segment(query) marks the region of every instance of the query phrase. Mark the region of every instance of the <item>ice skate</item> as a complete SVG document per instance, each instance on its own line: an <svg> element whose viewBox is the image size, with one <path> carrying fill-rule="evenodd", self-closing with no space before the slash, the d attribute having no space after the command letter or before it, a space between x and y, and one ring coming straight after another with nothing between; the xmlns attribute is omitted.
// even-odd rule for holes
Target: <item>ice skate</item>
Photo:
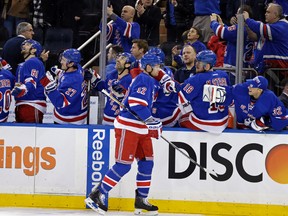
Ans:
<svg viewBox="0 0 288 216"><path fill-rule="evenodd" d="M101 193L97 188L96 190L91 192L89 195L89 197L85 199L85 203L93 210L102 215L105 215L108 209L106 205L105 204L105 195Z"/></svg>
<svg viewBox="0 0 288 216"><path fill-rule="evenodd" d="M134 206L135 208L134 214L136 215L140 215L142 213L146 215L158 215L158 207L153 205L149 203L148 198L139 197L138 192L136 189L136 194Z"/></svg>

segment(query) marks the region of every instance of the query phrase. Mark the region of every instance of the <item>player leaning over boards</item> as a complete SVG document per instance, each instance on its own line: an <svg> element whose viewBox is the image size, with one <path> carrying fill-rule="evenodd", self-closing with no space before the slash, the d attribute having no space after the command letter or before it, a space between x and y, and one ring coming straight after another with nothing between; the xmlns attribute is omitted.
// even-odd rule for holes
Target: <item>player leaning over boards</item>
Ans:
<svg viewBox="0 0 288 216"><path fill-rule="evenodd" d="M145 54L140 61L142 72L134 78L123 100L123 104L130 110L123 109L117 117L114 123L116 140L115 158L116 162L105 175L98 187L93 190L85 201L89 207L101 214L105 214L108 208L105 203L108 193L121 179L131 169L131 165L135 159L137 160L138 170L136 178L136 186L137 184L135 203L134 202L135 214L140 214L142 210L148 211L150 215L158 215L158 207L149 203L147 198L149 193L153 167L153 148L151 138L159 138L161 134L162 124L151 116L151 109L154 96L154 80L150 75L155 71L160 69L160 59L155 55ZM131 113L134 113L144 121L139 120Z"/></svg>
<svg viewBox="0 0 288 216"><path fill-rule="evenodd" d="M163 86L165 92L178 92L183 102L186 101L184 106L187 113L180 117L179 123L181 127L189 128L195 130L202 130L213 133L220 133L227 127L228 121L228 106L230 103L231 99L225 100L225 88L222 86L229 86L230 83L226 72L219 70L213 71L212 67L216 64L216 56L211 50L205 50L200 52L196 56L196 74L188 78L181 84L174 81L169 77L160 72L156 78ZM191 113L191 107L189 110L189 103L192 107L193 111ZM216 97L213 97L212 92L214 92Z"/></svg>
<svg viewBox="0 0 288 216"><path fill-rule="evenodd" d="M265 77L261 76L256 77L241 84L238 84L232 87L227 88L227 94L232 94L234 100L237 119L237 128L251 128L257 131L262 132L262 131L270 128L279 131L286 127L288 124L288 117L285 106L283 104L272 91L267 89L268 81ZM231 91L230 93L229 88Z"/></svg>

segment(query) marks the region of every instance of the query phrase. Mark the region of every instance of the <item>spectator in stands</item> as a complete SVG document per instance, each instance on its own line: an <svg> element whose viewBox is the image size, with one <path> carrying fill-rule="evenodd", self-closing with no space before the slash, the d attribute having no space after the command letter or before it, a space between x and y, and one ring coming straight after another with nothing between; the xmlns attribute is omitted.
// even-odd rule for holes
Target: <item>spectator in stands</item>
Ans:
<svg viewBox="0 0 288 216"><path fill-rule="evenodd" d="M186 44L187 44L191 46L195 49L197 55L199 52L207 49L206 46L201 41L202 36L200 30L196 27L192 26L189 31L185 31L182 36L185 45ZM184 65L184 63L181 57L182 55L183 50L180 51L180 53L177 45L172 48L172 50L173 58L177 65L177 68L183 67Z"/></svg>
<svg viewBox="0 0 288 216"><path fill-rule="evenodd" d="M32 39L32 38L34 34L33 28L31 24L27 22L23 22L19 23L16 30L17 34L18 35L8 40L4 45L2 53L2 57L11 65L12 69L11 71L14 76L16 74L16 70L19 63L24 62L24 58L22 54L21 53L22 48L21 47L22 43L27 39Z"/></svg>
<svg viewBox="0 0 288 216"><path fill-rule="evenodd" d="M236 66L237 44L237 33L238 25L226 26L224 24L220 16L216 14L212 14L210 17L211 23L210 25L215 35L224 40L227 42L227 46L226 51L224 55L224 67L231 68L235 68ZM243 67L248 67L249 63L250 63L253 53L254 42L250 40L248 36L246 28L245 27L244 32L243 63ZM241 6L238 10L238 12L242 11L246 11L251 16L252 16L252 12L251 7L247 5L243 5L243 7ZM231 81L233 83L232 81L234 80L235 72L232 72Z"/></svg>
<svg viewBox="0 0 288 216"><path fill-rule="evenodd" d="M80 46L79 41L79 25L81 18L83 14L84 1L82 0L59 0L57 1L58 19L58 26L65 28L69 28L72 29L73 33L73 47L77 47Z"/></svg>
<svg viewBox="0 0 288 216"><path fill-rule="evenodd" d="M136 16L135 21L139 23L140 27L140 38L143 39L147 40L149 46L156 46L159 44L160 40L160 32L159 32L161 17L162 19L161 11L159 7L153 5L153 0L140 0L136 6L135 5L136 12Z"/></svg>
<svg viewBox="0 0 288 216"><path fill-rule="evenodd" d="M130 6L134 7L136 3L136 0L110 0L110 4L112 5L113 9L114 12L116 12L114 13L120 17L122 12L122 8L127 5L131 5ZM101 1L102 3L102 0Z"/></svg>
<svg viewBox="0 0 288 216"><path fill-rule="evenodd" d="M205 43L205 45L213 34L214 34L211 28L210 27L210 16L212 13L219 14L221 13L220 8L220 0L211 0L207 1L199 0L195 0L194 3L194 10L195 18L193 23L193 27L195 27L199 28L202 33L203 39L203 43Z"/></svg>
<svg viewBox="0 0 288 216"><path fill-rule="evenodd" d="M1 82L0 89L0 114L0 123L6 122L8 118L10 105L11 103L11 91L14 87L15 81L15 76L9 71L10 65L4 60L0 57L0 84Z"/></svg>
<svg viewBox="0 0 288 216"><path fill-rule="evenodd" d="M11 37L16 34L18 35L17 30L14 26L18 26L19 23L23 22L28 21L30 8L30 2L33 0L20 0L22 1L16 0L9 0L8 3L9 4L5 4L3 10L4 12L2 18L4 18L4 25L7 29L9 33L9 37Z"/></svg>
<svg viewBox="0 0 288 216"><path fill-rule="evenodd" d="M16 74L16 82L15 86L12 91L12 95L14 96L15 100L15 112L16 122L23 123L43 123L43 117L46 111L46 97L44 93L44 87L40 84L40 80L45 74L45 68L43 62L39 58L42 51L42 47L39 42L31 39L23 41L22 48L22 53L24 57L25 61L18 66Z"/></svg>
<svg viewBox="0 0 288 216"><path fill-rule="evenodd" d="M215 67L223 67L224 65L224 57L226 50L227 46L227 42L222 39L219 37L215 35L212 35L207 44L207 48L215 53L217 57L217 61L216 62Z"/></svg>
<svg viewBox="0 0 288 216"><path fill-rule="evenodd" d="M55 124L73 124L80 125L86 123L87 115L87 107L88 103L87 98L87 84L83 76L83 70L80 64L81 58L81 54L78 50L74 49L66 49L60 57L61 70L56 70L56 75L57 79L55 81L52 76L45 76L41 79L41 83L45 89L45 93L49 98L54 107L53 119Z"/></svg>
<svg viewBox="0 0 288 216"><path fill-rule="evenodd" d="M184 47L182 53L182 57L184 65L184 66L177 70L176 71L174 74L174 79L180 83L182 83L187 79L195 74L196 70L195 66L196 52L194 48L190 45L184 45Z"/></svg>
<svg viewBox="0 0 288 216"><path fill-rule="evenodd" d="M108 42L109 42L116 45L122 46L125 52L130 52L130 51L132 44L132 40L140 37L140 27L138 23L134 22L133 21L135 14L135 10L133 7L125 5L122 10L121 17L121 18L114 13L113 14L113 10L112 6L108 7L107 8L107 16L114 21L112 24L108 24L107 27L107 38ZM101 23L100 25L100 30L101 28Z"/></svg>
<svg viewBox="0 0 288 216"><path fill-rule="evenodd" d="M266 10L265 16L266 20L266 24L249 18L249 13L245 11L243 13L245 21L247 25L257 36L259 41L261 41L263 46L261 51L263 56L264 64L264 69L271 68L288 68L288 58L287 60L288 52L288 40L282 36L288 34L288 22L284 19L282 7L278 4L270 3ZM274 86L279 85L281 80L286 76L287 72L280 73L276 73L273 71L269 70L265 72L271 77L270 85Z"/></svg>
<svg viewBox="0 0 288 216"><path fill-rule="evenodd" d="M107 55L107 64L105 70L106 68L105 72L106 70L106 76L111 73L111 72L115 70L116 63L116 59L118 55L124 51L122 47L118 45L112 45L109 49Z"/></svg>
<svg viewBox="0 0 288 216"><path fill-rule="evenodd" d="M182 41L182 35L185 30L189 29L193 22L194 17L193 13L194 9L194 1L192 0L170 0L166 1L166 12L165 10L163 17L164 15L165 26L167 30L167 40L168 42L172 42L181 43Z"/></svg>

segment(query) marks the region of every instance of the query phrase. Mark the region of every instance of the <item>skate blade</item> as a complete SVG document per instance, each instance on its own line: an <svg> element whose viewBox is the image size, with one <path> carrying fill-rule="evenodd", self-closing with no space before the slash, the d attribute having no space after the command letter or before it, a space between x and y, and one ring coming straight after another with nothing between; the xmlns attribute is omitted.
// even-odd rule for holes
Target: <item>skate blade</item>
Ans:
<svg viewBox="0 0 288 216"><path fill-rule="evenodd" d="M88 207L89 205L89 209L90 208L101 215L105 215L106 212L98 207L98 205L89 197L85 199L85 202Z"/></svg>
<svg viewBox="0 0 288 216"><path fill-rule="evenodd" d="M136 208L134 212L134 215L144 215L157 216L158 215L158 211L147 211L142 209L138 209Z"/></svg>

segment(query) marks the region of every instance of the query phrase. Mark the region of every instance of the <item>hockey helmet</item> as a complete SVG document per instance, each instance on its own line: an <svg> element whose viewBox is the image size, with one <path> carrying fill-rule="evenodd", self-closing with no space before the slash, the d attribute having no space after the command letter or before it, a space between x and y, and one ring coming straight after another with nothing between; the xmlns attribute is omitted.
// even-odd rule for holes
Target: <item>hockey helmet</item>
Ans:
<svg viewBox="0 0 288 216"><path fill-rule="evenodd" d="M40 55L43 49L42 48L41 44L39 42L32 39L27 39L29 40L26 40L22 42L22 46L27 43L30 44L31 44L31 48L36 49L35 56L40 57Z"/></svg>
<svg viewBox="0 0 288 216"><path fill-rule="evenodd" d="M148 53L153 54L159 57L160 59L162 64L164 64L165 60L165 55L163 51L161 51L163 50L157 47L154 47L150 49L149 48Z"/></svg>
<svg viewBox="0 0 288 216"><path fill-rule="evenodd" d="M213 67L216 63L216 59L217 59L216 55L213 51L209 50L204 50L200 52L196 55L196 60L200 62L202 62L210 64L210 67Z"/></svg>
<svg viewBox="0 0 288 216"><path fill-rule="evenodd" d="M68 64L72 62L74 63L74 67L75 66L80 63L82 56L81 58L81 54L77 49L71 48L70 49L66 49L60 56L60 62L62 58L62 57L66 58L68 62L67 62Z"/></svg>
<svg viewBox="0 0 288 216"><path fill-rule="evenodd" d="M162 64L161 63L161 62L160 58L156 55L150 54L151 53L146 53L140 60L140 65L142 69L146 70L147 65L150 65L152 67L156 65Z"/></svg>
<svg viewBox="0 0 288 216"><path fill-rule="evenodd" d="M126 62L124 63L130 63L130 64L135 61L136 61L135 57L131 54L127 52L124 52L119 54L118 53L117 58L122 57L126 57Z"/></svg>

